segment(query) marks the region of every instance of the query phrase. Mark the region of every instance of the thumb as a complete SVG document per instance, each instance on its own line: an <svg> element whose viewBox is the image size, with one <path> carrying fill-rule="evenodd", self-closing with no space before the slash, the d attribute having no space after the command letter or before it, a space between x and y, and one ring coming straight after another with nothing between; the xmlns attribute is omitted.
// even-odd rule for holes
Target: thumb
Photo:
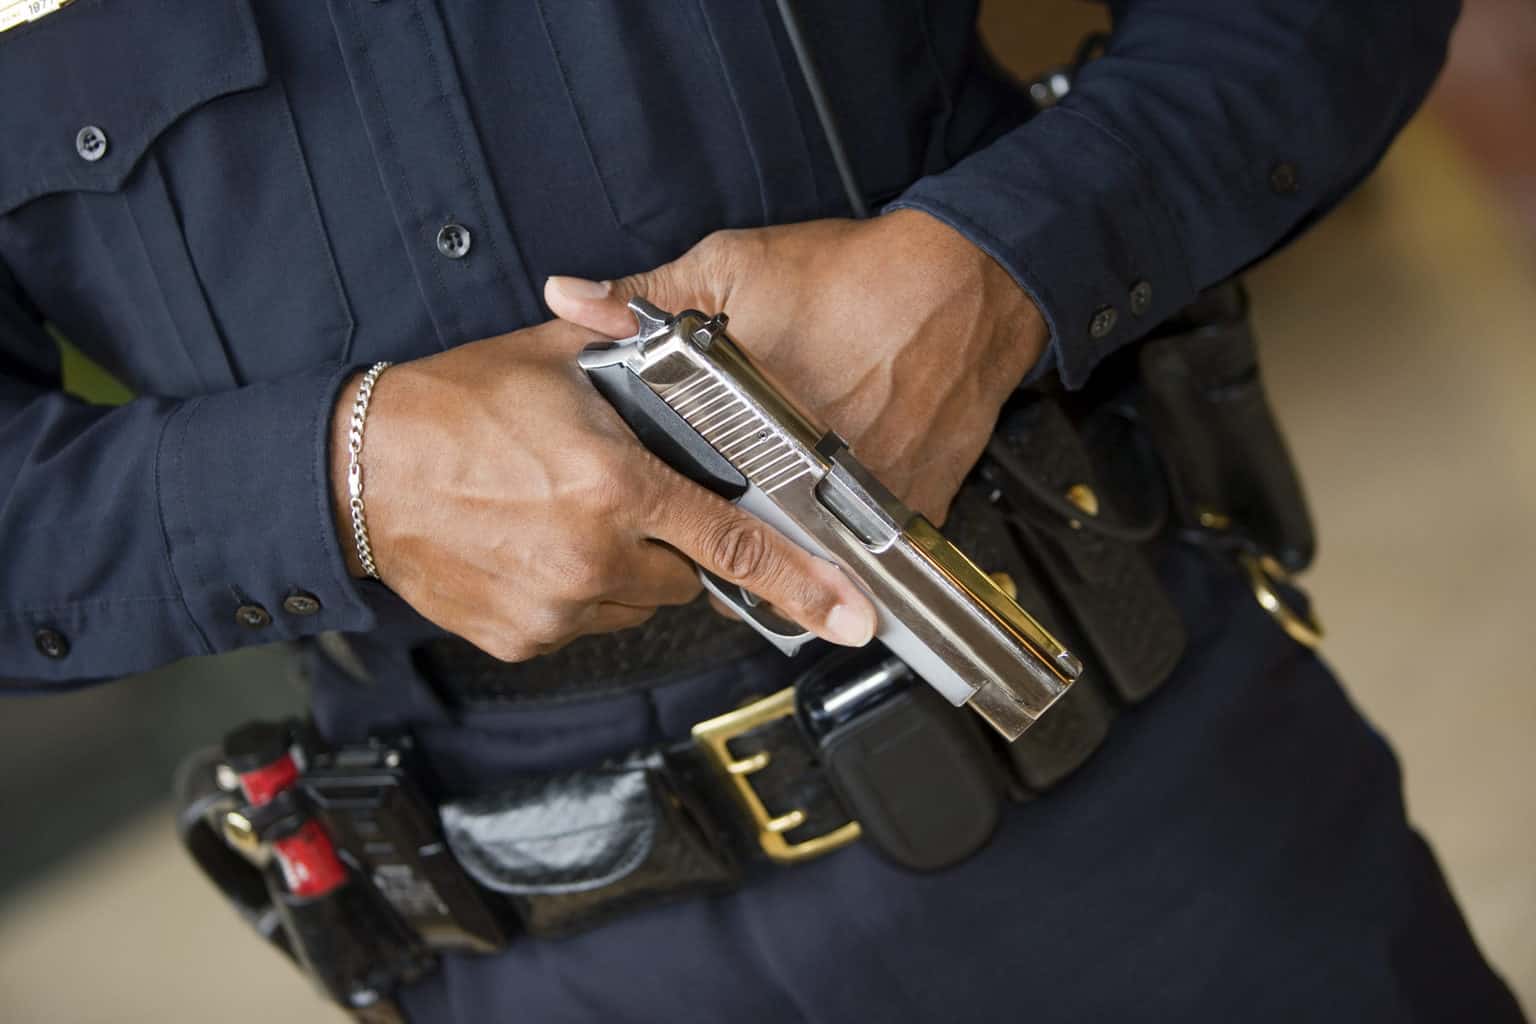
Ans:
<svg viewBox="0 0 1536 1024"><path fill-rule="evenodd" d="M615 281L594 281L577 277L552 276L547 279L544 290L545 303L556 317L612 338L619 338L633 334L635 327L635 316L625 308L630 295L615 287Z"/></svg>
<svg viewBox="0 0 1536 1024"><path fill-rule="evenodd" d="M671 313L691 307L717 313L721 303L718 298L729 292L728 281L718 279L728 261L708 257L724 248L721 239L710 238L675 261L650 270L610 281L593 281L577 277L555 276L548 278L544 291L545 302L555 316L610 337L624 337L635 333L635 318L626 305L631 298L640 297Z"/></svg>

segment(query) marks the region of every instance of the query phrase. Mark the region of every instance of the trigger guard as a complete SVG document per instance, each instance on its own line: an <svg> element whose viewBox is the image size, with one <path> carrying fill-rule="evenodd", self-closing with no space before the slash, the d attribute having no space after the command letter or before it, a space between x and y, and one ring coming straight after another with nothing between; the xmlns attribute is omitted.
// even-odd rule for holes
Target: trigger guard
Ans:
<svg viewBox="0 0 1536 1024"><path fill-rule="evenodd" d="M698 575L704 587L709 593L728 606L747 624L784 654L790 656L797 654L807 643L816 638L815 634L771 612L756 596L702 568L698 568Z"/></svg>

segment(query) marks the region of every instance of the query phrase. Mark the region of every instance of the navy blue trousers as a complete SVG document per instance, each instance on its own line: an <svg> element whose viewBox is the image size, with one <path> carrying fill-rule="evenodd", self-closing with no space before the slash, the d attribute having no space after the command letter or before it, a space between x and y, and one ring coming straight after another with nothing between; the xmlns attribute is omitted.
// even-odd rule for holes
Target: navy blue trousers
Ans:
<svg viewBox="0 0 1536 1024"><path fill-rule="evenodd" d="M1187 551L1170 557L1163 571L1193 630L1189 652L1166 688L1119 720L1105 747L1077 774L1045 798L1011 808L991 845L958 868L922 876L891 866L862 843L801 867L766 871L736 893L641 911L586 934L557 941L524 940L496 957L448 957L440 974L405 993L415 1022L674 1022L973 1022L1198 1021L1231 1022L1520 1021L1519 1007L1479 954L1427 846L1406 822L1397 763L1386 743L1362 718L1323 663L1283 635L1229 570ZM502 772L583 761L685 730L748 691L767 692L783 666L756 662L640 695L552 709L476 715L458 725L427 730L426 742L450 777L482 780Z"/></svg>

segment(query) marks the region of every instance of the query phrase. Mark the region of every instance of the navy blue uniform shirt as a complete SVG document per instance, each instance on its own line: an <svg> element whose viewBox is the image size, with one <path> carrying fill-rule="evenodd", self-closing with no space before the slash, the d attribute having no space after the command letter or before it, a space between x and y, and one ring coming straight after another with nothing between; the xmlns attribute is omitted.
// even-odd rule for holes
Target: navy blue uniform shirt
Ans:
<svg viewBox="0 0 1536 1024"><path fill-rule="evenodd" d="M549 273L605 278L661 264L712 230L841 215L847 208L788 45L768 0L82 0L0 35L0 678L47 686L118 677L177 659L332 630L364 632L409 615L347 576L329 505L326 423L345 368L381 359L403 360L545 320L539 289ZM1455 0L1117 0L1114 39L1064 103L1021 126L1025 104L980 55L973 2L802 0L802 16L870 200L924 209L952 224L1005 265L1039 302L1053 334L1048 361L1070 387L1204 287L1255 260L1331 204L1369 169L1433 80L1457 6ZM121 409L94 408L62 394L49 321L141 396ZM1132 308L1130 291L1145 281L1151 302Z"/></svg>

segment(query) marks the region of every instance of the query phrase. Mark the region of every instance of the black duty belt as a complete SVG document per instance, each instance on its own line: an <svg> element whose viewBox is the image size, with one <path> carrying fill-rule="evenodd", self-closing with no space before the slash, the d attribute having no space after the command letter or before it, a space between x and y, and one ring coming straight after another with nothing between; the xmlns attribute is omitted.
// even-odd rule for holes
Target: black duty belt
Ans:
<svg viewBox="0 0 1536 1024"><path fill-rule="evenodd" d="M792 686L695 725L686 739L572 772L524 775L493 793L438 803L431 776L406 733L333 750L296 723L255 723L186 765L178 782L181 836L201 866L262 936L305 968L336 1001L367 1021L399 1020L390 992L432 970L439 951L490 953L524 937L564 935L657 902L729 890L763 870L817 858L861 839L904 868L931 872L964 860L988 841L1008 799L1028 799L1087 757L1108 730L1107 701L1090 687L1069 695L1053 710L1051 731L1034 730L1021 742L1005 746L914 678L902 662L875 648L836 651L805 672Z"/></svg>
<svg viewBox="0 0 1536 1024"><path fill-rule="evenodd" d="M1187 541L1232 559L1247 575L1257 598L1298 641L1316 643L1317 629L1286 589L1287 573L1305 565L1313 545L1301 492L1263 394L1240 288L1211 292L1160 336L1100 367L1091 393L1023 395L1005 411L986 455L957 498L944 532L979 564L1007 577L1020 602L1085 658L1084 676L1017 742L1003 746L878 649L830 654L788 688L696 725L687 739L576 771L523 776L493 793L458 799L438 792L405 734L335 751L302 730L255 726L188 766L182 777L182 834L194 856L263 935L301 962L337 1000L365 1019L392 1020L391 989L431 968L437 950L493 951L518 937L562 934L664 899L731 888L765 866L815 858L861 839L904 868L932 871L963 860L988 840L1008 800L1038 797L1083 763L1102 742L1119 710L1146 698L1168 677L1184 649L1184 628L1153 571L1156 545ZM642 629L580 641L556 656L508 667L453 639L417 651L417 667L448 704L468 707L585 698L634 689L762 651L756 635L723 623L700 605L658 616Z"/></svg>

